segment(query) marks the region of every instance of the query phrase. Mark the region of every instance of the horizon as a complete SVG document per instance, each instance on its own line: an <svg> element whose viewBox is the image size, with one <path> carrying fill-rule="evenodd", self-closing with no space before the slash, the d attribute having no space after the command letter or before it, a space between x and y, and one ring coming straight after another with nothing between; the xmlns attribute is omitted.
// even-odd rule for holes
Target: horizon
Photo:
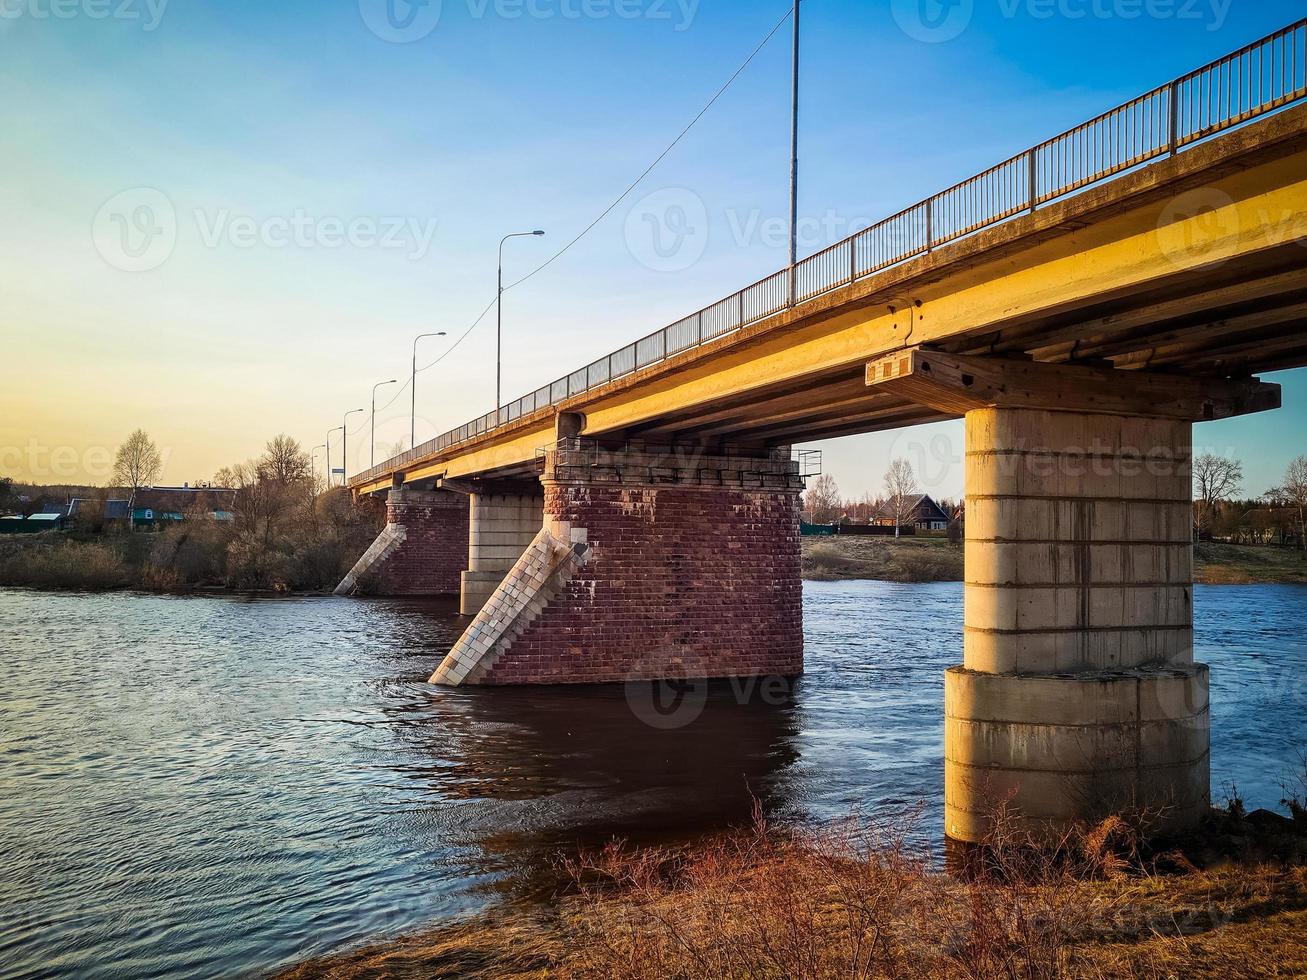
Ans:
<svg viewBox="0 0 1307 980"><path fill-rule="evenodd" d="M495 245L502 233L540 226L548 236L511 243L504 257L508 282L529 273L587 226L676 135L787 11L789 4L707 6L692 2L578 7L560 3L449 2L392 38L369 0L308 16L302 3L271 10L243 2L214 11L156 0L118 8L139 17L46 16L35 0L0 18L0 44L8 45L5 147L11 177L2 193L11 220L0 234L0 255L11 278L0 304L13 371L0 420L1 471L21 482L103 484L116 446L139 426L158 441L168 485L209 481L219 469L253 456L279 431L312 449L350 408L350 473L369 464L369 393L374 382L399 379L378 391L377 447L409 436L407 381L412 337L443 328L450 337L422 342L420 364L437 359L494 296ZM1295 3L1150 5L1156 16L1130 17L1123 4L966 3L932 34L904 16L905 4L814 3L805 7L801 115L800 257L1295 18ZM665 160L566 255L504 297L504 402L519 396L785 265L788 200L788 38L782 29ZM814 443L845 494L877 489L890 458L908 456L932 496L962 496L960 421ZM1281 437L1307 419L1307 368L1265 376L1284 385L1284 411L1200 426L1194 449L1242 459L1250 498L1274 486L1299 449ZM494 316L488 316L444 362L418 376L417 442L494 409ZM127 247L133 230L119 220L143 200L172 217L161 254ZM862 65L913 68L923 82L907 86Z"/></svg>

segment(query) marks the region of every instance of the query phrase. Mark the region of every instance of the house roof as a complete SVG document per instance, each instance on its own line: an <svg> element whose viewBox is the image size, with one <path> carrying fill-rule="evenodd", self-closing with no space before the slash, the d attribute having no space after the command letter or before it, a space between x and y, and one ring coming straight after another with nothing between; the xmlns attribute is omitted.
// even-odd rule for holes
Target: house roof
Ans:
<svg viewBox="0 0 1307 980"><path fill-rule="evenodd" d="M127 500L110 499L104 501L104 519L125 519L128 515ZM91 498L74 498L69 504L69 517L74 516L96 505L97 501Z"/></svg>
<svg viewBox="0 0 1307 980"><path fill-rule="evenodd" d="M928 494L917 494L906 499L906 521L912 523L941 521L946 523L951 519ZM895 516L891 502L887 501L878 509L876 518L893 520Z"/></svg>
<svg viewBox="0 0 1307 980"><path fill-rule="evenodd" d="M136 512L148 510L158 513L184 513L197 511L204 513L229 512L234 509L235 489L207 488L143 488L137 491L133 504ZM109 519L125 519L128 515L128 499L106 499L104 518ZM68 507L69 516L73 516L93 503L92 498L74 498Z"/></svg>
<svg viewBox="0 0 1307 980"><path fill-rule="evenodd" d="M208 513L232 509L236 491L222 488L143 488L135 494L134 507L167 512L185 513L189 511L197 511Z"/></svg>

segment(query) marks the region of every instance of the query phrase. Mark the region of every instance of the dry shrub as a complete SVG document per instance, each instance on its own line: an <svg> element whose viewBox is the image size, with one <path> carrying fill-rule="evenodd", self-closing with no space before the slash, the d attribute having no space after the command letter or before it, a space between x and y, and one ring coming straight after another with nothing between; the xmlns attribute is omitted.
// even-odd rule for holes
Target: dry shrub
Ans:
<svg viewBox="0 0 1307 980"><path fill-rule="evenodd" d="M53 589L99 591L126 587L130 584L131 576L120 547L111 542L87 542L72 540L48 540L46 534L18 542L9 542L0 556L0 585Z"/></svg>
<svg viewBox="0 0 1307 980"><path fill-rule="evenodd" d="M1144 858L1138 822L1118 817L1037 846L1000 812L989 847L973 849L950 871L904 843L910 819L891 824L856 819L822 829L776 830L759 818L744 832L677 849L631 849L618 844L563 862L574 886L546 916L537 908L507 904L474 921L300 965L284 977L552 977L618 980L739 977L814 980L841 978L1116 978L1307 976L1307 868L1227 865L1201 872L1179 859L1164 862L1181 873L1156 874L1157 859Z"/></svg>
<svg viewBox="0 0 1307 980"><path fill-rule="evenodd" d="M996 977L1053 978L1064 974L1071 948L1099 918L1117 910L1099 896L1092 916L1087 914L1084 884L1121 871L1128 858L1113 850L1111 842L1129 838L1122 825L1103 826L1085 837L1048 849L1017 845L991 850L961 878L940 872L927 856L907 849L900 829L858 820L822 830L780 834L758 822L750 833L709 844L687 856L665 851L628 851L616 844L571 866L582 906L573 920L583 936L561 971L574 976L651 980L663 977Z"/></svg>

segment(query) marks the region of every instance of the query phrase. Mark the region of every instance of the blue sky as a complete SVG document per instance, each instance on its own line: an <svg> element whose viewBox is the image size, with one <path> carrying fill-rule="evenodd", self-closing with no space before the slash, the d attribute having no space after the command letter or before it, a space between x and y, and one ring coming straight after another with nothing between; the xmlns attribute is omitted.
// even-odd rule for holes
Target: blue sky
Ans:
<svg viewBox="0 0 1307 980"><path fill-rule="evenodd" d="M135 426L147 428L165 449L167 481L204 479L283 429L313 446L348 408L367 407L372 383L407 375L412 336L431 329L461 334L494 294L495 248L501 234L540 226L549 235L509 242L508 278L526 273L583 228L647 166L787 11L786 0L451 0L392 11L413 23L397 32L381 0L198 3L194 0L0 0L0 208L0 323L12 362L28 365L0 391L0 468L43 481L102 477L105 455ZM805 253L1302 15L1302 3L1264 0L929 0L805 0L801 212L812 227ZM783 28L688 136L632 194L564 257L505 297L505 397L515 397L783 266L788 187L788 27ZM961 493L960 423L825 443L826 465L850 496L877 490L890 454L915 455L932 492ZM419 440L493 409L494 322L489 318L418 384ZM1307 378L1286 373L1284 412L1199 427L1197 442L1244 458L1248 491L1260 494L1304 447L1284 437L1304 432ZM690 259L664 262L640 238L642 208L663 194L701 206L707 229ZM116 237L133 231L103 221L109 201L160 194L173 218L163 257L114 255ZM408 392L377 415L378 444L408 437ZM367 465L369 433L351 435L351 469ZM424 363L442 352L439 340L423 342Z"/></svg>

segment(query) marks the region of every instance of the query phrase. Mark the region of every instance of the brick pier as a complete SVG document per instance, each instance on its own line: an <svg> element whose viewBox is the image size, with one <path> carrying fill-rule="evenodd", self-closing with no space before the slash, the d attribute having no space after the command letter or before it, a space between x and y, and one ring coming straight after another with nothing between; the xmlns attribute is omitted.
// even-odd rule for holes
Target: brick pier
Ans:
<svg viewBox="0 0 1307 980"><path fill-rule="evenodd" d="M396 596L459 595L461 573L468 567L469 505L466 495L441 490L427 491L397 487L390 492L387 502L387 524L377 539L335 590L336 595L370 594Z"/></svg>
<svg viewBox="0 0 1307 980"><path fill-rule="evenodd" d="M543 528L433 676L437 683L530 684L617 682L642 678L796 675L803 671L799 525L801 481L787 451L765 456L709 456L639 450L605 451L572 439L546 455Z"/></svg>

